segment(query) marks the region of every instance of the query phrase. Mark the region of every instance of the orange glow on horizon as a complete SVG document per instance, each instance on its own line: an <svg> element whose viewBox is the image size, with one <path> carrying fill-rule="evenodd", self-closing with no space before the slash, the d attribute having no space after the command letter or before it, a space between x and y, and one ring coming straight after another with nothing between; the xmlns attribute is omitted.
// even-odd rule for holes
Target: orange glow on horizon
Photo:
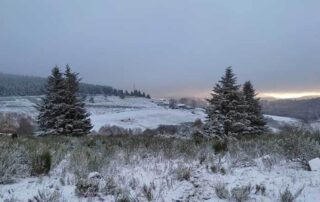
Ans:
<svg viewBox="0 0 320 202"><path fill-rule="evenodd" d="M320 96L320 92L286 92L282 93L280 92L277 92L273 93L263 93L259 94L259 97L273 97L279 99L291 99L304 97L313 96Z"/></svg>
<svg viewBox="0 0 320 202"><path fill-rule="evenodd" d="M257 97L264 98L287 99L292 99L306 97L320 97L320 92L258 92L258 93ZM210 98L212 91L192 89L187 89L189 90L181 91L178 93L166 94L168 95L164 97L175 97L179 98L183 97L198 98Z"/></svg>

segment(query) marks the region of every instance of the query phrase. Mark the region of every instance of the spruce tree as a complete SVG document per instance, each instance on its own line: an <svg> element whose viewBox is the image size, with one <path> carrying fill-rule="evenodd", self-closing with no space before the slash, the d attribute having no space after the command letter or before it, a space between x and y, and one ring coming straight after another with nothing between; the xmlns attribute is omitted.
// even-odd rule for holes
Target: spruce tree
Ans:
<svg viewBox="0 0 320 202"><path fill-rule="evenodd" d="M67 65L65 73L65 80L66 98L65 103L67 108L62 118L61 127L64 128L64 134L69 135L76 136L80 136L88 134L92 128L91 121L89 117L90 115L86 110L84 100L78 93L80 80L77 73L72 72L69 66Z"/></svg>
<svg viewBox="0 0 320 202"><path fill-rule="evenodd" d="M235 137L247 133L247 126L250 124L246 113L247 106L239 85L237 85L237 80L233 72L231 67L228 67L225 72L225 75L221 79L215 86L211 95L211 99L208 99L209 105L206 111L207 113L207 121L205 127L205 133L210 136L227 137Z"/></svg>
<svg viewBox="0 0 320 202"><path fill-rule="evenodd" d="M38 118L38 122L40 129L49 134L64 135L76 135L78 136L88 134L92 128L88 113L86 111L84 102L84 98L80 97L78 93L79 89L79 85L80 79L78 78L78 74L72 72L69 66L67 66L65 74L61 73L58 67L53 68L52 73L48 78L45 95L42 99L41 103L38 107L39 113Z"/></svg>
<svg viewBox="0 0 320 202"><path fill-rule="evenodd" d="M39 113L38 118L38 122L40 129L47 133L57 134L59 130L56 124L58 122L58 118L62 115L64 111L64 106L60 104L64 102L65 97L64 80L63 75L60 71L58 67L54 67L52 70L52 74L48 77L47 84L45 90L45 95L42 99L40 104L38 106Z"/></svg>
<svg viewBox="0 0 320 202"><path fill-rule="evenodd" d="M262 107L261 107L259 98L256 98L256 93L251 82L247 81L248 82L245 82L242 89L246 102L248 106L247 110L248 116L249 121L250 119L250 124L249 133L254 135L254 134L258 135L263 133L267 130L266 125L262 112Z"/></svg>

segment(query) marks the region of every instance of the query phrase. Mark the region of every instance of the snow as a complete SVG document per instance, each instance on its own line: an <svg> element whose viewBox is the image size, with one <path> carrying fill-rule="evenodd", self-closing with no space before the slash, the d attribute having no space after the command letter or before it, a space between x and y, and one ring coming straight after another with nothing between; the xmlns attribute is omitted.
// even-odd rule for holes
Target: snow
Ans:
<svg viewBox="0 0 320 202"><path fill-rule="evenodd" d="M293 118L280 116L268 115L263 115L267 118L273 119L274 120L280 123L289 124L294 124L299 123L299 120Z"/></svg>
<svg viewBox="0 0 320 202"><path fill-rule="evenodd" d="M192 122L199 118L200 119L205 120L205 115L204 110L200 109L189 110L185 109L169 109L168 107L160 106L160 104L161 100L157 100L141 98L128 98L122 99L118 97L113 96L106 98L102 96L94 96L95 103L87 105L88 109L91 114L91 119L94 126L93 130L97 131L103 126L107 125L111 126L115 125L121 127L129 129L129 128L152 129L156 128L160 125L178 125L185 122Z"/></svg>
<svg viewBox="0 0 320 202"><path fill-rule="evenodd" d="M37 114L37 111L35 107L37 102L41 101L40 100L40 97L36 96L24 96L22 97L18 96L14 96L16 97L0 97L0 112L9 112L27 115L33 118L35 118Z"/></svg>
<svg viewBox="0 0 320 202"><path fill-rule="evenodd" d="M121 187L126 187L135 186L140 187L154 185L153 191L154 201L224 201L217 197L214 190L218 184L225 184L229 191L236 187L251 185L254 188L250 195L251 201L262 201L269 202L278 201L280 192L282 192L288 187L293 194L303 187L302 194L295 200L298 202L311 202L319 200L320 172L312 172L291 168L288 162L279 163L270 170L264 170L256 166L241 168L226 167L228 174L213 173L209 170L204 165L200 166L196 161L185 161L181 159L174 161L163 159L152 159L140 160L135 163L126 165L114 165L113 170L110 174L117 180ZM80 201L75 192L75 188L74 184L61 185L59 176L55 172L51 172L50 176L46 176L39 178L31 178L21 179L15 184L0 186L0 200L7 198L14 197L22 201L34 197L39 191L46 191L51 193L57 190L66 201ZM181 181L175 179L174 170L182 166L188 166L191 171L191 177L189 181L185 180ZM255 186L263 184L266 188L266 195L255 194ZM114 201L112 196L99 195L104 201ZM139 195L141 189L136 188L135 190L131 190L131 195ZM92 201L97 201L99 198L93 198ZM135 181L135 185L131 184Z"/></svg>
<svg viewBox="0 0 320 202"><path fill-rule="evenodd" d="M309 165L312 171L319 171L320 173L320 158L317 158L313 159L309 161Z"/></svg>
<svg viewBox="0 0 320 202"><path fill-rule="evenodd" d="M90 174L89 172L88 179L101 179L102 177L100 173L96 172L91 172Z"/></svg>
<svg viewBox="0 0 320 202"><path fill-rule="evenodd" d="M93 96L94 100L94 104L89 102L90 96L87 97L87 103L86 101L87 108L91 115L90 117L93 125L93 130L98 131L103 126L112 126L114 125L128 129L139 128L143 130L148 128L152 129L156 128L160 125L178 125L185 122L192 122L198 119L204 120L206 116L203 109L170 109L160 104L166 101L151 99L130 97L123 99L116 96L110 96L106 97L101 95L97 96ZM0 112L12 112L24 114L33 118L37 117L36 103L40 101L40 97L4 97L0 98Z"/></svg>
<svg viewBox="0 0 320 202"><path fill-rule="evenodd" d="M318 121L313 121L315 122L310 123L311 127L315 130L320 130L320 120L316 120Z"/></svg>

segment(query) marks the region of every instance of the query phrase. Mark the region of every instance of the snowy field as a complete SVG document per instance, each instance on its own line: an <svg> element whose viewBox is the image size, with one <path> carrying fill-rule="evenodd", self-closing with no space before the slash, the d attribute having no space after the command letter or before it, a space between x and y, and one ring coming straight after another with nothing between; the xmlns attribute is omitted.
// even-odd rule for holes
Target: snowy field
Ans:
<svg viewBox="0 0 320 202"><path fill-rule="evenodd" d="M16 202L21 201L66 202L81 201L86 202L99 201L114 202L125 201L134 202L138 201L145 202L149 201L164 202L191 202L206 201L210 202L223 201L263 201L267 202L280 201L287 189L298 202L313 202L318 201L320 194L320 160L314 162L314 171L307 171L299 162L288 160L296 156L287 156L281 151L280 146L271 138L268 143L256 140L234 143L227 153L215 153L210 142L204 142L197 145L190 140L170 139L158 137L118 137L67 138L57 139L19 139L16 143L9 139L0 144L0 149L9 149L7 154L0 154L0 158L6 166L6 170L0 167L0 172L4 173L4 177L0 177L0 201ZM33 155L39 155L43 150L49 150L52 154L52 163L50 171L47 175L34 176L30 175L35 166L33 163ZM315 153L311 155L319 155L320 151L313 149ZM16 159L7 159L8 156ZM279 150L273 149L279 146ZM32 148L34 144L38 146Z"/></svg>
<svg viewBox="0 0 320 202"><path fill-rule="evenodd" d="M193 122L197 119L200 119L204 120L205 118L204 110L200 109L171 109L166 106L161 106L157 104L161 101L156 100L141 98L131 98L121 99L118 97L111 97L105 98L102 96L95 96L94 99L95 103L91 103L87 104L88 109L91 114L91 119L94 126L94 130L98 131L102 126L108 125L112 126L114 125L125 128L139 128L143 130L148 128L150 129L154 129L161 125L178 125L182 123L189 122Z"/></svg>
<svg viewBox="0 0 320 202"><path fill-rule="evenodd" d="M125 128L139 128L143 130L148 128L152 129L156 128L160 125L178 125L182 123L195 121L197 119L205 119L204 109L171 109L167 106L159 105L162 101L143 98L129 98L121 99L115 96L110 96L106 97L102 96L93 96L94 103L89 102L90 97L86 99L87 108L91 115L90 117L94 126L93 130L98 131L103 126L117 126ZM6 112L21 113L36 119L37 113L35 106L40 99L39 97L0 97L0 112Z"/></svg>
<svg viewBox="0 0 320 202"><path fill-rule="evenodd" d="M166 102L161 100L140 98L129 98L121 99L115 96L94 96L93 99L94 103L89 102L90 97L87 97L86 102L88 110L91 115L91 119L94 126L93 130L98 131L103 126L117 126L128 129L138 128L143 130L148 128L150 129L154 129L161 125L178 125L187 122L193 122L197 119L205 120L206 116L203 109L195 108L197 109L171 109L165 104ZM27 97L0 97L0 112L6 112L21 113L36 119L37 113L35 106L40 99L39 97L25 96ZM276 126L270 124L270 127L273 131L278 132L277 127L283 124L296 124L300 122L294 118L265 115L268 118L277 122Z"/></svg>

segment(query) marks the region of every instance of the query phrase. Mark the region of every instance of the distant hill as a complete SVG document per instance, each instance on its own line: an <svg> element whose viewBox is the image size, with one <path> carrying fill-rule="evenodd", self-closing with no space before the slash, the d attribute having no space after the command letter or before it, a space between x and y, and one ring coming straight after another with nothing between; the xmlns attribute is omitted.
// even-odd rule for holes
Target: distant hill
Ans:
<svg viewBox="0 0 320 202"><path fill-rule="evenodd" d="M263 113L273 115L290 117L302 120L308 122L308 121L312 121L320 119L320 98L314 98L310 99L304 98L306 99L288 99L274 100L270 101L262 100L263 109Z"/></svg>
<svg viewBox="0 0 320 202"><path fill-rule="evenodd" d="M27 76L8 74L0 73L0 96L33 96L40 95L44 94L44 90L45 86L47 80L44 78L31 76ZM116 89L112 87L108 86L88 84L84 83L80 83L80 94L91 95L103 94L106 95L125 96L146 97L150 97L143 92L136 90L132 92Z"/></svg>

